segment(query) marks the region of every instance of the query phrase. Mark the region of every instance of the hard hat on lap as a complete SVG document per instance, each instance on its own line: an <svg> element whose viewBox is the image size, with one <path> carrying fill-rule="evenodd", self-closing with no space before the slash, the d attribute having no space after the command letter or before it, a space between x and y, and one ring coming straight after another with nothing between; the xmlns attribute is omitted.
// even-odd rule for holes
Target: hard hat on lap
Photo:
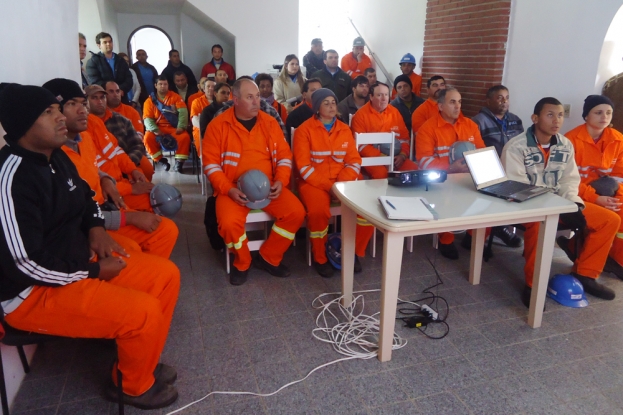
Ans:
<svg viewBox="0 0 623 415"><path fill-rule="evenodd" d="M251 169L242 174L239 178L237 185L239 190L244 193L248 200L247 207L251 209L263 209L270 203L270 199L268 199L270 192L270 182L267 176L262 171L255 169Z"/></svg>

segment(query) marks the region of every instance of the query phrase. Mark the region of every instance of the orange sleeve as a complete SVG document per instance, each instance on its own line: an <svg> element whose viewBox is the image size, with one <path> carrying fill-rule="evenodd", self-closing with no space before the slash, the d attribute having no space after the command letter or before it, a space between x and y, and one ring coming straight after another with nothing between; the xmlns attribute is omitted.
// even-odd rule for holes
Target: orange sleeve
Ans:
<svg viewBox="0 0 623 415"><path fill-rule="evenodd" d="M120 180L122 181L117 181L116 186L118 191L121 196L127 196L132 194L132 185L126 180Z"/></svg>
<svg viewBox="0 0 623 415"><path fill-rule="evenodd" d="M175 102L174 104L178 110L181 108L187 108L186 104L182 98L178 95L177 94L173 97L175 97Z"/></svg>
<svg viewBox="0 0 623 415"><path fill-rule="evenodd" d="M328 177L324 177L318 172L314 168L311 161L311 143L313 139L311 129L305 123L295 130L294 150L295 163L300 173L299 178L309 184L313 186L328 192L333 184Z"/></svg>
<svg viewBox="0 0 623 415"><path fill-rule="evenodd" d="M356 72L357 66L357 62L356 60L352 58L352 52L343 56L341 60L340 66L343 71L347 72L350 77L355 70Z"/></svg>
<svg viewBox="0 0 623 415"><path fill-rule="evenodd" d="M483 140L479 129L477 125L473 121L469 120L472 125L472 132L474 139L474 144L477 149L485 148L486 146Z"/></svg>
<svg viewBox="0 0 623 415"><path fill-rule="evenodd" d="M616 155L616 162L612 168L611 176L619 178L623 178L623 134L620 133L612 128L606 128L606 130L609 134L617 136L620 138L618 150L620 151Z"/></svg>
<svg viewBox="0 0 623 415"><path fill-rule="evenodd" d="M288 113L285 107L285 106L282 105L281 108L281 113L280 115L284 124L285 124L287 119Z"/></svg>
<svg viewBox="0 0 623 415"><path fill-rule="evenodd" d="M435 122L433 122L423 124L418 133L416 143L417 162L421 169L440 169L447 170L449 166L448 157L439 158L435 153L435 146L437 145L436 128Z"/></svg>
<svg viewBox="0 0 623 415"><path fill-rule="evenodd" d="M204 171L213 188L216 195L228 195L229 190L235 187L233 183L224 173L221 167L221 143L227 139L227 135L223 123L213 122L209 123L203 139L204 141L202 157L204 167Z"/></svg>
<svg viewBox="0 0 623 415"><path fill-rule="evenodd" d="M149 98L145 100L143 110L143 119L151 118L155 120L156 118L155 110L155 106L154 106L151 98Z"/></svg>
<svg viewBox="0 0 623 415"><path fill-rule="evenodd" d="M412 92L417 96L421 96L422 76L415 73L412 73L410 76L412 83Z"/></svg>
<svg viewBox="0 0 623 415"><path fill-rule="evenodd" d="M202 110L201 105L201 101L200 99L196 99L192 101L191 108L190 117L192 118L197 115L201 115L200 114Z"/></svg>
<svg viewBox="0 0 623 415"><path fill-rule="evenodd" d="M412 115L412 131L418 133L423 124L427 121L427 113L426 108L427 106L425 102L417 108Z"/></svg>

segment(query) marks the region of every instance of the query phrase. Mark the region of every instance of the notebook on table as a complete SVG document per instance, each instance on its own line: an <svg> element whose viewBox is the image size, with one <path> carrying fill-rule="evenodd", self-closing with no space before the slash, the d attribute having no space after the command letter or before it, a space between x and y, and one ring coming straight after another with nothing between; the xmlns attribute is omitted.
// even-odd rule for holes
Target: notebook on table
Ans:
<svg viewBox="0 0 623 415"><path fill-rule="evenodd" d="M437 214L431 205L423 197L406 197L384 196L379 196L378 198L389 219L408 220L425 220L425 221L438 219Z"/></svg>
<svg viewBox="0 0 623 415"><path fill-rule="evenodd" d="M478 191L485 194L511 201L521 202L543 194L551 192L551 189L544 187L536 186L507 179L506 175L500 159L494 147L487 147L485 148L463 152L464 157L472 178Z"/></svg>

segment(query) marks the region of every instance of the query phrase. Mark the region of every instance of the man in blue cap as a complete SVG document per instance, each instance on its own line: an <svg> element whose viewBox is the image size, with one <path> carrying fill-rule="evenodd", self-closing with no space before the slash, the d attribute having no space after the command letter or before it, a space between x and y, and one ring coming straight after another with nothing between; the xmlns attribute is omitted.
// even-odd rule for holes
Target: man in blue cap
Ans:
<svg viewBox="0 0 623 415"><path fill-rule="evenodd" d="M415 57L411 54L407 52L401 59L399 63L402 74L408 76L411 81L412 87L412 92L419 97L421 93L422 76L415 73L414 70L416 66L416 61ZM393 100L396 96L398 91L394 88L392 95Z"/></svg>

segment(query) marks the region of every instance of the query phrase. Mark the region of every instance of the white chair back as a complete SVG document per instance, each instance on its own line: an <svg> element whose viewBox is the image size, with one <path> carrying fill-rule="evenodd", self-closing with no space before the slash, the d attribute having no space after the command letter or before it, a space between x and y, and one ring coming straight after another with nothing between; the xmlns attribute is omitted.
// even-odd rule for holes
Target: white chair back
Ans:
<svg viewBox="0 0 623 415"><path fill-rule="evenodd" d="M368 157L362 157L362 167L371 166L377 166L384 165L388 166L389 171L393 171L393 160L395 137L395 132L380 132L376 133L356 133L356 145L359 150L366 145L390 144L390 151L388 156Z"/></svg>

